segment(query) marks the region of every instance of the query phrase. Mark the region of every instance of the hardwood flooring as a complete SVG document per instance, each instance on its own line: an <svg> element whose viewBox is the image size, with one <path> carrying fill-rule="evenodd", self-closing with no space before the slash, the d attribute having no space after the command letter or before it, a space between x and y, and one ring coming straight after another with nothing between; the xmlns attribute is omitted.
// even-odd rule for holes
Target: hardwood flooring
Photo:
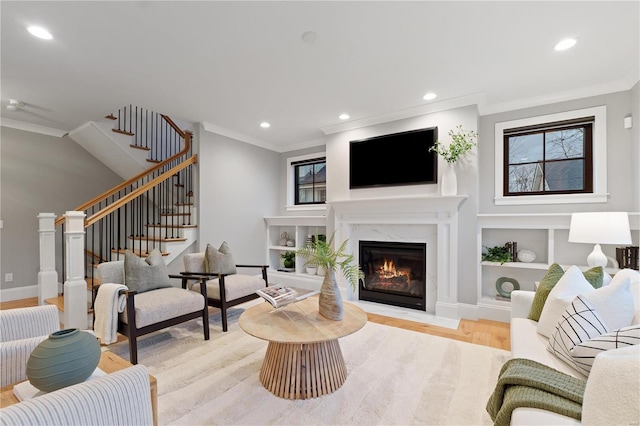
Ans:
<svg viewBox="0 0 640 426"><path fill-rule="evenodd" d="M480 345L506 350L510 350L510 325L506 323L484 320L473 321L462 319L457 330L435 326L373 314L368 314L368 320L372 322L438 336ZM39 300L35 297L21 300L4 302L0 302L0 310L32 306L37 306Z"/></svg>

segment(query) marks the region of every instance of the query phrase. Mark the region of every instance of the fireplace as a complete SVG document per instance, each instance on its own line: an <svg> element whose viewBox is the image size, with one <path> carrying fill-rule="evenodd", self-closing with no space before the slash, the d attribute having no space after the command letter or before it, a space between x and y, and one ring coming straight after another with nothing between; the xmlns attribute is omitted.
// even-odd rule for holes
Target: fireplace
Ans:
<svg viewBox="0 0 640 426"><path fill-rule="evenodd" d="M359 240L359 262L364 274L364 280L360 280L359 291L359 299L362 300L387 304L419 310L426 311L426 243L420 243L369 241Z"/></svg>

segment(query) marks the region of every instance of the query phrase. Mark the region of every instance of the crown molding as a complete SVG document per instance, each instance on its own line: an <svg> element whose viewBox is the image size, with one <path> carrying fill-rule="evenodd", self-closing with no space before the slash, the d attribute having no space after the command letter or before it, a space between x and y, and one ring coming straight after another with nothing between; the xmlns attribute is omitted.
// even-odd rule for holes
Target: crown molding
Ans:
<svg viewBox="0 0 640 426"><path fill-rule="evenodd" d="M6 118L0 118L0 126L5 127L47 135L57 137L62 137L68 134L68 131L34 124L28 123Z"/></svg>
<svg viewBox="0 0 640 426"><path fill-rule="evenodd" d="M349 130L376 125L399 120L462 107L481 104L485 102L485 93L478 93L465 96L439 101L381 115L364 118L321 128L324 134L328 135Z"/></svg>

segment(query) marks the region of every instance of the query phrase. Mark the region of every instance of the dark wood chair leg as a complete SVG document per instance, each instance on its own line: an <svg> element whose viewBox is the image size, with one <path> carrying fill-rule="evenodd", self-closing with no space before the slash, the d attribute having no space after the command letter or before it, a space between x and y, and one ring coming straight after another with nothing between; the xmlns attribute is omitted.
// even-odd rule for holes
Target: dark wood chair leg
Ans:
<svg viewBox="0 0 640 426"><path fill-rule="evenodd" d="M218 278L220 298L220 308L221 312L222 328L223 332L227 332L228 328L227 323L227 305L226 298L225 277L223 274L219 274Z"/></svg>
<svg viewBox="0 0 640 426"><path fill-rule="evenodd" d="M130 362L134 365L138 363L137 350L137 331L135 317L135 296L136 292L132 291L128 291L126 294L127 314L127 327L129 343L130 358Z"/></svg>
<svg viewBox="0 0 640 426"><path fill-rule="evenodd" d="M201 293L204 298L204 305L202 317L203 321L203 326L204 340L210 340L209 318L208 311L208 301L207 294L206 279L202 279L200 283L200 287ZM186 279L183 283L183 287L186 288Z"/></svg>

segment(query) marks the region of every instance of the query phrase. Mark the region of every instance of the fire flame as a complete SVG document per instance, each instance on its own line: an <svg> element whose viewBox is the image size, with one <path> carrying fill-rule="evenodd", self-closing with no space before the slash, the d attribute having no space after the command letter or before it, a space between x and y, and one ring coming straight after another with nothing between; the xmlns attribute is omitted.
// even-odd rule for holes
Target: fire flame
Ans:
<svg viewBox="0 0 640 426"><path fill-rule="evenodd" d="M379 275L383 278L392 278L397 276L406 275L406 273L397 270L395 265L393 261L389 261L385 259L381 268L380 267Z"/></svg>

